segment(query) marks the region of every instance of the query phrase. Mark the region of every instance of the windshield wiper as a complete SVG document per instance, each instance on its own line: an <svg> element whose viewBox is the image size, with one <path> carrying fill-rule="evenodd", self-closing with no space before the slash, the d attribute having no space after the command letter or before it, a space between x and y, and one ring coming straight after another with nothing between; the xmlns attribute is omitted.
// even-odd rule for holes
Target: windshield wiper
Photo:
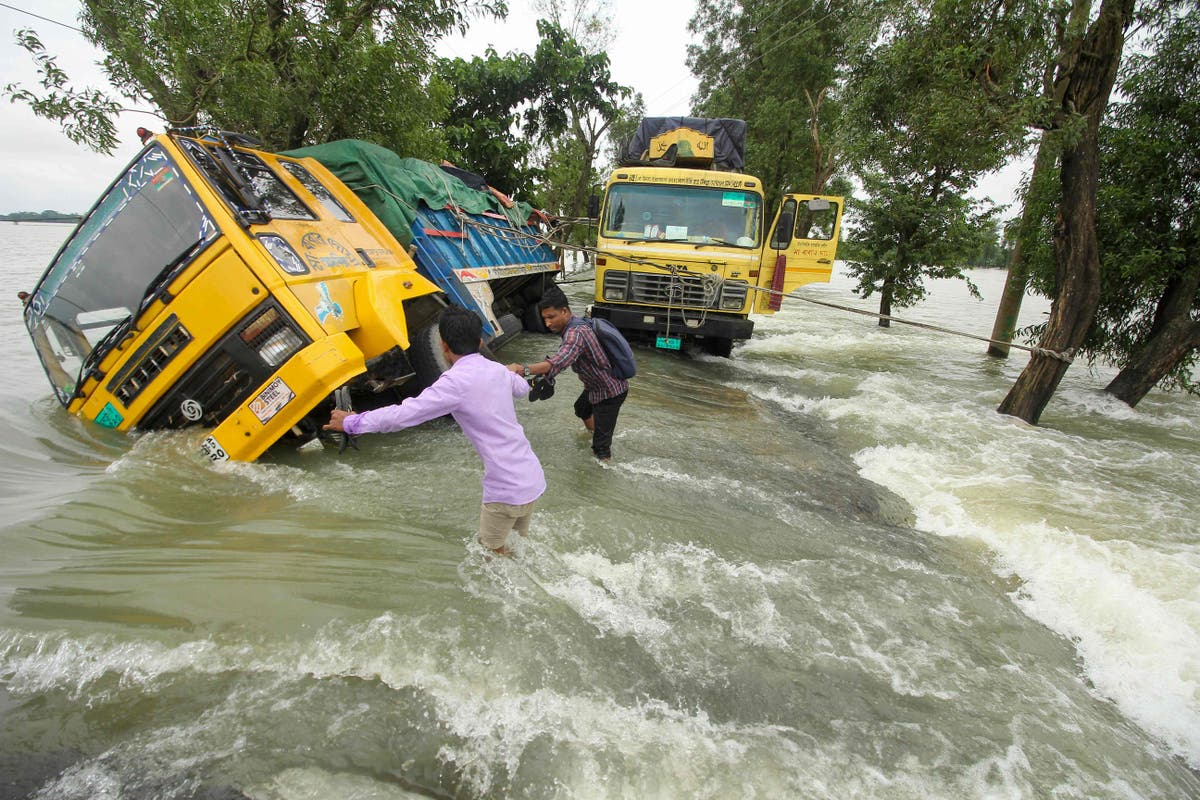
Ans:
<svg viewBox="0 0 1200 800"><path fill-rule="evenodd" d="M264 224L270 220L269 211L262 199L257 193L232 154L232 150L221 147L213 147L212 152L214 162L227 178L230 188L244 207L239 215L239 219L249 224Z"/></svg>
<svg viewBox="0 0 1200 800"><path fill-rule="evenodd" d="M166 288L172 280L206 242L205 238L199 238L162 268L149 284L137 308L135 316L139 316L154 300L162 298L164 303L168 303L173 297Z"/></svg>
<svg viewBox="0 0 1200 800"><path fill-rule="evenodd" d="M202 238L197 240L164 266L149 284L135 312L129 314L109 330L92 348L82 362L74 395L78 397L87 379L93 377L100 379L104 375L95 368L103 359L125 336L132 328L136 320L154 300L162 298L167 303L172 298L166 287L207 241Z"/></svg>

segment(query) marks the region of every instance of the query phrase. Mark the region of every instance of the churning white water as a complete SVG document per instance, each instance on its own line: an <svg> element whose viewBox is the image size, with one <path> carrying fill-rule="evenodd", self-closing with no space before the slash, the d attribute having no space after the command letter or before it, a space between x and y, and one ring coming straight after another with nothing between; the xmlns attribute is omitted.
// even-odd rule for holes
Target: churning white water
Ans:
<svg viewBox="0 0 1200 800"><path fill-rule="evenodd" d="M0 225L1 297L10 298L0 328L11 364L0 390L0 566L0 783L6 797L123 798L710 797L893 798L1200 797L1200 538L1200 408L1193 397L1153 393L1133 411L1101 393L1112 372L1074 365L1037 428L993 412L1027 359L990 360L984 344L791 300L727 360L638 350L639 373L620 419L613 469L598 469L570 409L576 379L565 375L554 398L517 409L551 484L515 560L485 561L471 539L479 504L479 462L456 428L446 423L360 440L361 452L273 453L256 463L213 466L196 454L200 431L121 435L65 415L51 395L20 321L16 290L31 288L68 228ZM1004 274L976 271L984 302L946 281L904 317L987 336ZM872 310L841 276L803 295ZM554 336L522 336L502 357L527 361L556 347ZM1029 298L1022 324L1040 320L1046 301ZM572 297L584 305L591 286L573 283Z"/></svg>

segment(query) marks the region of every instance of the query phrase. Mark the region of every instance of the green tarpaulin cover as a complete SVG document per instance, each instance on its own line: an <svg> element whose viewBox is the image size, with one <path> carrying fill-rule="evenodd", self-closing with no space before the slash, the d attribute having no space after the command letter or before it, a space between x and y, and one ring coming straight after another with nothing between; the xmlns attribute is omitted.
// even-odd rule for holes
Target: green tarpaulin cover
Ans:
<svg viewBox="0 0 1200 800"><path fill-rule="evenodd" d="M312 157L330 170L358 196L384 224L400 243L407 247L414 240L411 227L421 203L436 211L453 205L470 214L480 214L489 211L504 215L514 226L525 226L534 208L528 204L518 202L509 210L490 192L473 189L432 163L412 158L404 158L383 147L362 140L339 140L333 142L283 152L284 157Z"/></svg>

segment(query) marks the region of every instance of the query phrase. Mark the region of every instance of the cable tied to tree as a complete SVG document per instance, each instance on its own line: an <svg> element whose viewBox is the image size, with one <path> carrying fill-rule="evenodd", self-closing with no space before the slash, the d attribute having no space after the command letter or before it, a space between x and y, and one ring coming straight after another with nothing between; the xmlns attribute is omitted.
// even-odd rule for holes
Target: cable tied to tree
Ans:
<svg viewBox="0 0 1200 800"><path fill-rule="evenodd" d="M954 330L938 326L860 309L819 300L795 294L787 294L782 296L814 304L889 321L994 344L1000 344L1027 351L1033 354L1062 361L1068 364L1072 363L1076 352L1076 347L1062 352L1036 346L1028 346ZM759 287L751 287L752 290L772 294L783 294Z"/></svg>

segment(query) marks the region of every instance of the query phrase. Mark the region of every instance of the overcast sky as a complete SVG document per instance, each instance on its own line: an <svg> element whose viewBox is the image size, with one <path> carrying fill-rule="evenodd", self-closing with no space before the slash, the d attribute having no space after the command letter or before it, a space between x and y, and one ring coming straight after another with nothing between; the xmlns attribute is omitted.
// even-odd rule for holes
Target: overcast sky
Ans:
<svg viewBox="0 0 1200 800"><path fill-rule="evenodd" d="M2 104L0 115L0 212L54 210L68 212L84 212L141 148L135 132L139 125L161 131L162 122L147 114L123 113L117 129L122 144L113 156L101 156L69 141L56 124L36 118L24 104ZM697 83L686 68L687 24L697 6L696 0L613 0L615 38L609 49L614 80L642 92L649 116L687 115ZM98 62L102 56L76 31L64 26L78 27L79 0L0 0L0 85L16 82L34 88L37 78L32 58L15 43L14 30L32 27L76 87L110 89ZM504 24L476 22L466 37L455 37L438 44L439 55L468 57L482 53L489 44L502 54L512 51L532 52L537 43L536 18L526 0L509 0L510 16ZM1019 166L988 182L987 190L997 202L1008 202L1021 173ZM30 10L36 17L14 9Z"/></svg>

